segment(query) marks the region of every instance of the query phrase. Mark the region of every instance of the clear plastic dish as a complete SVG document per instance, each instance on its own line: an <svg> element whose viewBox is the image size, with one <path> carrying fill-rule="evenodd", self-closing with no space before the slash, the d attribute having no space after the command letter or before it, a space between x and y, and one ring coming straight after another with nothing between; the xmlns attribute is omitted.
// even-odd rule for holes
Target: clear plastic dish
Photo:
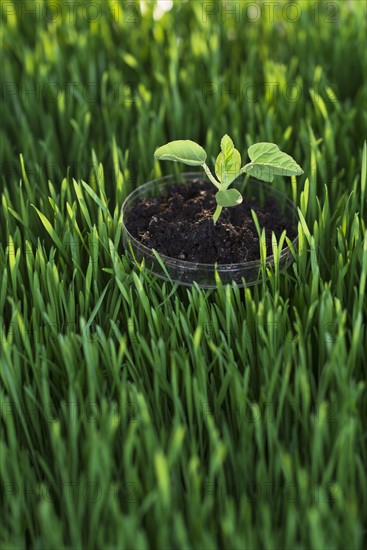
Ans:
<svg viewBox="0 0 367 550"><path fill-rule="evenodd" d="M130 209L142 199L163 196L168 192L169 186L179 183L183 185L188 184L194 179L206 179L204 172L194 172L164 177L152 181L137 188L127 197L122 206L122 236L125 249L133 259L140 263L144 258L146 268L158 277L164 280L187 286L193 286L194 282L204 288L217 288L215 276L217 272L223 284L235 282L239 287L250 286L261 282L261 261L259 260L244 263L224 264L209 264L184 261L159 254L160 263L152 250L143 245L131 235L125 224ZM270 196L275 198L282 212L297 226L297 212L295 204L283 194L268 184L252 178L239 177L232 185L243 194L244 199L256 199L261 204ZM285 247L280 256L280 270L284 268L293 261L293 257L288 247ZM273 256L268 256L266 260L267 267L274 263ZM296 249L298 238L295 238L292 243Z"/></svg>

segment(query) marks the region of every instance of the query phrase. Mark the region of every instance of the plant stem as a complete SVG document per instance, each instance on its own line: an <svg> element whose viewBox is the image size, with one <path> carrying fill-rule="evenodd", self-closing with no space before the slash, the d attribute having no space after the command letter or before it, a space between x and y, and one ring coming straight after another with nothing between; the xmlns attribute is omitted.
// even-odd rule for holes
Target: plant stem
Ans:
<svg viewBox="0 0 367 550"><path fill-rule="evenodd" d="M221 187L218 181L215 179L206 163L204 161L203 165L202 165L210 181L211 181L220 191Z"/></svg>
<svg viewBox="0 0 367 550"><path fill-rule="evenodd" d="M213 215L214 226L215 225L218 220L222 211L222 206L218 205L217 205L216 209Z"/></svg>

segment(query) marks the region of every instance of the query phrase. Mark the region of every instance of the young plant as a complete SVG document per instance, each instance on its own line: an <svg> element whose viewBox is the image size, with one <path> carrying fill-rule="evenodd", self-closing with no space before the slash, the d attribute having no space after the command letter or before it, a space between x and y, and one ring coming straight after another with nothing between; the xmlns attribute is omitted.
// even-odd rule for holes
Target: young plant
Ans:
<svg viewBox="0 0 367 550"><path fill-rule="evenodd" d="M219 218L223 207L232 207L240 204L243 198L238 190L228 188L241 173L246 173L263 181L272 182L275 175L292 176L302 175L303 171L291 156L279 150L276 144L265 142L258 143L249 147L248 154L251 162L241 168L241 156L239 152L234 146L232 139L226 134L221 141L221 151L217 157L215 165L216 180L206 163L207 155L204 149L196 143L190 140L179 140L170 142L158 148L154 155L156 159L180 162L192 166L202 166L210 180L218 190L215 196L217 204L213 217L214 225Z"/></svg>

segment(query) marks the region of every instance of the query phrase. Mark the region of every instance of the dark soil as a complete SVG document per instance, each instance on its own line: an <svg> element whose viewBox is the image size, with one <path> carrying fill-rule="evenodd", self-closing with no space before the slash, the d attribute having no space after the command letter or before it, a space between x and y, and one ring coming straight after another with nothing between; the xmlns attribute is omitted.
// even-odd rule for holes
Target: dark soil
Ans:
<svg viewBox="0 0 367 550"><path fill-rule="evenodd" d="M256 212L261 229L265 227L268 255L271 255L271 236L272 230L278 239L285 228L289 238L294 239L295 231L290 221L282 213L275 199L271 196L262 207L254 200L244 199L241 205L231 208L224 208L216 225L213 224L212 216L216 207L215 194L216 190L211 183L194 179L190 185L172 185L166 197L143 199L134 206L129 213L126 222L126 227L135 238L148 248L154 248L161 254L178 259L192 262L229 264L246 262L259 259L259 241L251 212L251 208Z"/></svg>

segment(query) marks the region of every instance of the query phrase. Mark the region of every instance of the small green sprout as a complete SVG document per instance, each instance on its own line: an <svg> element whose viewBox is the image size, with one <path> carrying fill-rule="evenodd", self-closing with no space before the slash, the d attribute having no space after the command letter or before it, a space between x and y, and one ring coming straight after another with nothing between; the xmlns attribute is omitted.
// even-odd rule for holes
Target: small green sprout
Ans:
<svg viewBox="0 0 367 550"><path fill-rule="evenodd" d="M275 175L290 176L298 176L304 172L291 156L279 150L276 144L265 142L258 143L249 147L248 154L251 162L241 168L241 156L239 152L234 146L232 139L226 134L221 141L221 151L217 157L215 165L216 180L206 163L207 155L204 149L196 143L190 140L179 140L170 142L158 148L154 155L156 159L180 162L192 166L202 166L210 180L218 190L215 196L217 204L213 217L214 225L218 220L223 207L231 207L241 204L243 197L237 189L228 189L232 182L242 173L246 173L263 181L272 182Z"/></svg>

